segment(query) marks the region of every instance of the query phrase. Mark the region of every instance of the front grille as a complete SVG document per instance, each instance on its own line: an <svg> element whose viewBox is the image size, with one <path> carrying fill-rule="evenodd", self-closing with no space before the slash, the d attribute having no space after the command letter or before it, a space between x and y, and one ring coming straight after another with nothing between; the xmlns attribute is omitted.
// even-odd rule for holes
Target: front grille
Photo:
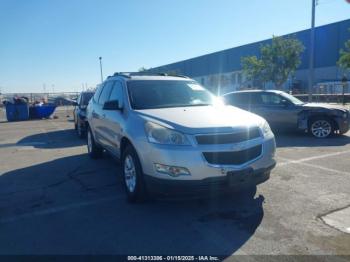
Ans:
<svg viewBox="0 0 350 262"><path fill-rule="evenodd" d="M252 160L260 156L262 152L262 145L259 145L245 150L232 152L203 152L203 155L207 162L211 164L220 165L240 165Z"/></svg>
<svg viewBox="0 0 350 262"><path fill-rule="evenodd" d="M235 133L227 134L222 134L204 135L200 135L196 136L197 144L201 145L224 144L237 143L249 140L260 137L260 132L258 127L253 127L255 128L249 128Z"/></svg>

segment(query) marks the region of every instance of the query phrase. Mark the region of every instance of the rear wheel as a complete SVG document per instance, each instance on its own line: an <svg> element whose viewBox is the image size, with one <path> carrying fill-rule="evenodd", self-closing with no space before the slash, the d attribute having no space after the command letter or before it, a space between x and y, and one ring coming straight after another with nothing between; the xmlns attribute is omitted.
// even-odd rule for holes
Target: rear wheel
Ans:
<svg viewBox="0 0 350 262"><path fill-rule="evenodd" d="M90 128L88 128L87 137L87 143L88 153L90 157L95 159L101 157L103 152L103 149L99 146L96 143L93 136L92 132Z"/></svg>
<svg viewBox="0 0 350 262"><path fill-rule="evenodd" d="M320 118L315 118L311 120L311 122L309 126L309 131L314 137L319 138L326 138L330 136L334 133L334 127L333 123L330 119L323 117L318 117Z"/></svg>
<svg viewBox="0 0 350 262"><path fill-rule="evenodd" d="M85 134L84 130L83 130L80 122L78 120L76 127L77 134L79 138L84 138L86 134Z"/></svg>
<svg viewBox="0 0 350 262"><path fill-rule="evenodd" d="M130 202L140 202L145 200L147 194L146 193L145 182L144 184L143 174L139 158L134 148L129 144L124 151L122 157L122 163L123 181L125 188L127 196L127 200Z"/></svg>

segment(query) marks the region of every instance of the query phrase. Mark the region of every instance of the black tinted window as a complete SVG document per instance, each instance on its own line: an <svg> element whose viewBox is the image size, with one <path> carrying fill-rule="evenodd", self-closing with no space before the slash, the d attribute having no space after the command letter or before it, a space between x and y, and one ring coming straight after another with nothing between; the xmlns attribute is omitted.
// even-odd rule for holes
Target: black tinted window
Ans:
<svg viewBox="0 0 350 262"><path fill-rule="evenodd" d="M121 82L115 81L117 82L115 82L110 95L109 100L118 100L119 104L119 105L123 105L122 104L123 99L122 86Z"/></svg>
<svg viewBox="0 0 350 262"><path fill-rule="evenodd" d="M93 97L94 93L84 93L81 95L81 99L80 104L83 105L88 105L89 102L92 97Z"/></svg>
<svg viewBox="0 0 350 262"><path fill-rule="evenodd" d="M284 100L281 96L273 93L265 93L261 95L263 105L279 105L283 104L282 100Z"/></svg>
<svg viewBox="0 0 350 262"><path fill-rule="evenodd" d="M98 102L99 98L100 95L103 87L103 85L102 85L100 86L96 89L94 96L93 97L93 98L95 102Z"/></svg>
<svg viewBox="0 0 350 262"><path fill-rule="evenodd" d="M227 104L234 105L241 105L248 104L249 100L249 94L245 93L234 93L236 94L231 94L224 97L225 100Z"/></svg>
<svg viewBox="0 0 350 262"><path fill-rule="evenodd" d="M249 104L253 105L257 105L262 103L262 99L261 94L263 93L259 92L256 92L258 93L250 93L250 99Z"/></svg>
<svg viewBox="0 0 350 262"><path fill-rule="evenodd" d="M81 99L81 95L79 95L77 99L77 103L79 106Z"/></svg>
<svg viewBox="0 0 350 262"><path fill-rule="evenodd" d="M107 101L111 92L114 82L110 81L108 82L107 82L104 86L98 101L99 104L102 105Z"/></svg>

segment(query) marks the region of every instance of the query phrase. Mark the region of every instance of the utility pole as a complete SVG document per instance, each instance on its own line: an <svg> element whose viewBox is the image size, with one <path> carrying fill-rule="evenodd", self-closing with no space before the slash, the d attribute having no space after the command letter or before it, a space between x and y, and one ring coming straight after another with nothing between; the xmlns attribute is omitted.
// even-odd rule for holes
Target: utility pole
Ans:
<svg viewBox="0 0 350 262"><path fill-rule="evenodd" d="M101 80L101 84L103 81L103 76L102 63L102 57L99 57L100 65Z"/></svg>
<svg viewBox="0 0 350 262"><path fill-rule="evenodd" d="M309 70L308 89L308 101L311 102L312 100L312 96L314 80L314 55L315 35L315 16L316 0L312 0L312 13L311 26L310 37L309 64Z"/></svg>

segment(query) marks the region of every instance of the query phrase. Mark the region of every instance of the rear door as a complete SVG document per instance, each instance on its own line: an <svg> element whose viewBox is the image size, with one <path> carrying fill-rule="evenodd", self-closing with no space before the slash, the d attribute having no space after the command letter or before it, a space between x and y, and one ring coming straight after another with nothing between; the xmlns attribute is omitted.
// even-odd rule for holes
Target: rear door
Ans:
<svg viewBox="0 0 350 262"><path fill-rule="evenodd" d="M94 134L95 138L96 138L95 124L97 119L96 108L98 104L99 97L103 89L103 85L99 86L101 87L98 87L93 97L91 102L88 107L88 114L89 124Z"/></svg>
<svg viewBox="0 0 350 262"><path fill-rule="evenodd" d="M94 114L94 122L95 138L99 144L105 147L108 143L107 143L105 118L106 118L105 110L103 110L104 103L108 100L114 83L113 81L109 81L104 84L104 85L98 100L94 107L93 116Z"/></svg>
<svg viewBox="0 0 350 262"><path fill-rule="evenodd" d="M105 117L105 121L104 125L105 125L106 144L106 148L112 153L118 157L120 157L120 143L123 131L123 127L125 122L125 116L122 110L104 110ZM124 97L123 90L123 84L119 80L115 81L108 100L110 101L117 100L119 104L119 106L124 107L124 103L123 98Z"/></svg>

